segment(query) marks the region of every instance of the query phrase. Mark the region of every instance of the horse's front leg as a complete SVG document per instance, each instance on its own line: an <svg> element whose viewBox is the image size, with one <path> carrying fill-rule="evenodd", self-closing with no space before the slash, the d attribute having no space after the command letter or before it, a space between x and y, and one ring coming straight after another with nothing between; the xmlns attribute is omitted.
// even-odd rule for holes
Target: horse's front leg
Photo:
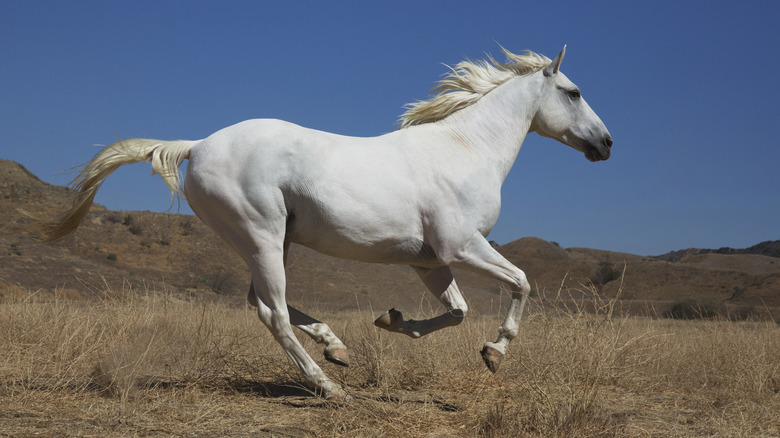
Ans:
<svg viewBox="0 0 780 438"><path fill-rule="evenodd" d="M499 334L496 342L486 342L481 352L484 361L491 372L496 372L511 340L518 336L519 330L519 325L530 289L525 273L507 260L491 246L489 242L481 235L477 234L460 250L454 256L451 265L476 272L499 280L509 285L512 291L512 298L508 313L503 323L499 328Z"/></svg>
<svg viewBox="0 0 780 438"><path fill-rule="evenodd" d="M435 295L446 308L446 312L436 317L424 320L404 320L401 313L393 308L379 317L374 323L378 327L390 331L402 333L414 338L420 337L440 329L460 324L468 311L468 307L459 290L449 267L443 266L432 269L412 266L431 293Z"/></svg>

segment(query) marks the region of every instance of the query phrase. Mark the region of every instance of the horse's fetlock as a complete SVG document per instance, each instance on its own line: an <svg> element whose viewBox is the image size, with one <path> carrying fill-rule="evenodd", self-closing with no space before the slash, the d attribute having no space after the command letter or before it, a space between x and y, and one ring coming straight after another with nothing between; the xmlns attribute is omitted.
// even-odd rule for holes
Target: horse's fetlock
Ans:
<svg viewBox="0 0 780 438"><path fill-rule="evenodd" d="M499 327L499 331L500 337L504 337L511 340L517 337L519 333L519 327L512 327L508 328L504 325L503 325Z"/></svg>

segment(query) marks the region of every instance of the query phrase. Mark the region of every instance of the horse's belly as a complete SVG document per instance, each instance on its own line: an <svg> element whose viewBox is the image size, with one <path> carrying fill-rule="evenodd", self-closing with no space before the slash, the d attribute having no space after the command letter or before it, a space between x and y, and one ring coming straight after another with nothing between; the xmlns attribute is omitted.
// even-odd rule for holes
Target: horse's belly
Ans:
<svg viewBox="0 0 780 438"><path fill-rule="evenodd" d="M372 263L402 264L429 267L441 265L431 247L420 240L414 239L389 243L385 242L373 245L364 245L346 240L331 243L323 241L313 242L296 242L328 255L340 258Z"/></svg>
<svg viewBox="0 0 780 438"><path fill-rule="evenodd" d="M287 238L291 241L309 247L325 254L341 258L376 263L427 265L438 264L436 255L432 248L422 240L422 233L408 222L404 225L387 217L357 218L333 220L319 215L307 215L303 217L296 215L289 220Z"/></svg>

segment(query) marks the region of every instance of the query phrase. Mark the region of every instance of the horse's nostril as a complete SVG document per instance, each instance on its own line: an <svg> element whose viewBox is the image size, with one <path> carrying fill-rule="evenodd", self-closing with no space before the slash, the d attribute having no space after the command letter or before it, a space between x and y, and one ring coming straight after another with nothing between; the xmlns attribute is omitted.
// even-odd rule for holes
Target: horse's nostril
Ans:
<svg viewBox="0 0 780 438"><path fill-rule="evenodd" d="M613 140L611 136L607 136L604 141L605 144L608 148L612 146L613 142Z"/></svg>

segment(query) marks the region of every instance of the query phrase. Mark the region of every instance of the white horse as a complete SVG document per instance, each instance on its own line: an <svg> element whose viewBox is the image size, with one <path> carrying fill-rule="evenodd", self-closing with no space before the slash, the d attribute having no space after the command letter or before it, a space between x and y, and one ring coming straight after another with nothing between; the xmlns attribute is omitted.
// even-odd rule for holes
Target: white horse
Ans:
<svg viewBox="0 0 780 438"><path fill-rule="evenodd" d="M525 274L499 254L485 239L499 216L501 186L514 162L525 136L531 131L555 139L583 153L589 161L607 160L613 142L606 127L583 99L577 86L559 71L565 48L553 61L529 51L521 56L504 50L508 61L461 62L436 86L434 98L408 105L399 130L373 138L348 137L309 129L279 120L250 120L225 128L199 141L124 140L106 147L87 163L71 185L78 191L71 210L56 220L37 224L44 238L51 241L73 232L87 213L99 186L120 165L148 160L175 195L184 194L195 213L242 256L251 270L252 282L248 297L261 319L306 378L327 398L349 400L342 387L327 377L301 345L291 329L292 324L325 346L325 359L340 365L349 365L346 347L327 325L287 305L285 267L289 244L294 242L336 257L372 262L410 265L447 311L428 320L405 320L400 312L392 309L374 321L378 327L417 338L442 328L461 323L468 308L453 278L451 267L467 269L504 282L512 289L512 300L496 342L486 342L481 353L489 369L495 373L510 341L518 335L519 323L530 287ZM186 158L190 160L182 192L178 168Z"/></svg>

